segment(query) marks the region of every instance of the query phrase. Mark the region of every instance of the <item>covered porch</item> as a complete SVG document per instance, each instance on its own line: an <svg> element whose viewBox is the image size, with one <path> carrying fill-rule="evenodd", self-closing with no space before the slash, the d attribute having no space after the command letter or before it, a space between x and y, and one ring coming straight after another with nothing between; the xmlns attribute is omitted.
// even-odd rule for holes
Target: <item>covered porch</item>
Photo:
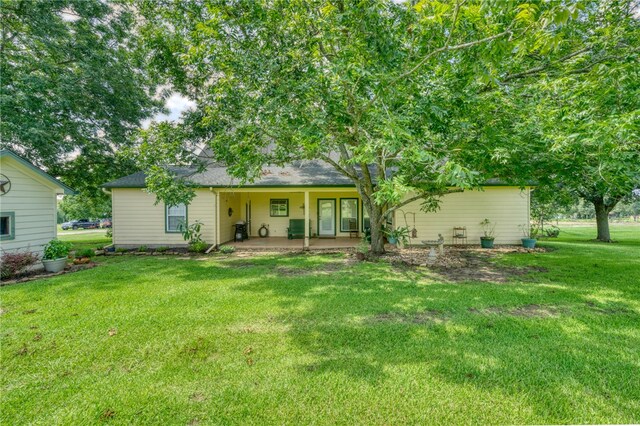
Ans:
<svg viewBox="0 0 640 426"><path fill-rule="evenodd" d="M313 250L326 250L352 248L356 247L359 242L359 238L338 237L334 238L309 238L308 247L304 245L305 239L289 239L285 237L268 237L264 238L256 237L250 237L250 239L236 242L231 241L225 244L233 246L238 250L246 249L249 250L288 249L295 250L302 250L306 249Z"/></svg>
<svg viewBox="0 0 640 426"><path fill-rule="evenodd" d="M285 186L264 188L235 188L216 191L218 210L218 232L217 244L233 245L238 248L257 249L331 249L355 247L368 226L368 219L355 188L343 186L319 187L303 187ZM249 238L242 241L235 241L236 227L238 223L246 223L246 234Z"/></svg>

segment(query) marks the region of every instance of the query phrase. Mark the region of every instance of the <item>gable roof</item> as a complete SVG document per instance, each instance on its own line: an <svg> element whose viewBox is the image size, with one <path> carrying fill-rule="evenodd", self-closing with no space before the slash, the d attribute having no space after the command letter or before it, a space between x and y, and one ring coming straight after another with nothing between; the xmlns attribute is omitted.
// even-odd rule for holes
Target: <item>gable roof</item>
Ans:
<svg viewBox="0 0 640 426"><path fill-rule="evenodd" d="M57 179L48 174L30 162L24 159L12 151L3 148L0 152L0 158L10 158L16 161L41 177L63 190L63 194L72 195L77 192Z"/></svg>
<svg viewBox="0 0 640 426"><path fill-rule="evenodd" d="M325 162L317 161L298 161L286 166L265 166L261 177L250 183L245 183L241 185L239 180L229 175L226 167L218 165L212 165L202 172L198 172L195 167L172 167L169 169L179 177L186 178L196 186L203 187L251 187L262 188L287 186L308 187L355 187L354 182L340 173L333 167ZM104 188L145 188L145 175L143 171L103 184Z"/></svg>

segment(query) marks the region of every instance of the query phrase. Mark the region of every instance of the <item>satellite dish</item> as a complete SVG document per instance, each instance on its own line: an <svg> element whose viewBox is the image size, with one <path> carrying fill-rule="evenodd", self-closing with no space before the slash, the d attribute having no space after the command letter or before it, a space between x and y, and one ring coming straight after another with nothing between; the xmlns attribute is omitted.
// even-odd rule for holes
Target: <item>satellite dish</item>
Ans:
<svg viewBox="0 0 640 426"><path fill-rule="evenodd" d="M9 178L5 175L4 174L0 174L0 196L6 194L10 191L11 187L11 182Z"/></svg>

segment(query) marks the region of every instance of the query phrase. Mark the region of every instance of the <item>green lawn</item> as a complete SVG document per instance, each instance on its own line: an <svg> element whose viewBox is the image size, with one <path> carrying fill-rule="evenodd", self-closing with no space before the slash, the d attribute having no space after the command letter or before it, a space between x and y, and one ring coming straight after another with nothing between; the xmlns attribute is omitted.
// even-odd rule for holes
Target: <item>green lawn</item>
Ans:
<svg viewBox="0 0 640 426"><path fill-rule="evenodd" d="M563 232L559 240L542 243L554 252L506 255L496 260L500 265L536 267L547 270L518 276L508 283L448 282L420 271L377 263L343 264L341 255L187 259L150 257L112 257L92 270L0 288L3 313L0 317L2 353L0 423L5 424L85 424L101 422L116 424L268 424L528 423L638 423L640 412L640 227L615 227L613 234L620 244L589 243L593 230L575 227Z"/></svg>
<svg viewBox="0 0 640 426"><path fill-rule="evenodd" d="M96 249L98 247L102 247L111 244L111 238L106 236L106 229L102 229L98 230L72 231L68 231L74 233L66 234L63 231L58 231L58 239L70 242L73 244L73 250L88 248Z"/></svg>

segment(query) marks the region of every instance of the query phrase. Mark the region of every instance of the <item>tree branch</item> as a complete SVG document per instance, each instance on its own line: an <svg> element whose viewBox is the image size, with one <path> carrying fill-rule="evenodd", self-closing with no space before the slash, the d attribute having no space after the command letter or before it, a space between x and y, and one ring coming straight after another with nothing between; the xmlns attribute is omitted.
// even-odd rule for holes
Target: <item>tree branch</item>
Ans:
<svg viewBox="0 0 640 426"><path fill-rule="evenodd" d="M541 66L531 68L525 71L518 73L505 76L502 80L502 82L507 82L513 80L530 76L541 72L575 57L583 53L585 53L591 50L591 47L585 47L576 51L566 55L557 60Z"/></svg>
<svg viewBox="0 0 640 426"><path fill-rule="evenodd" d="M358 178L357 176L350 173L327 155L322 154L321 157L323 160L331 165L339 172L349 178L357 182Z"/></svg>
<svg viewBox="0 0 640 426"><path fill-rule="evenodd" d="M473 41L452 46L444 45L439 48L434 50L428 54L413 67L390 81L384 88L388 88L396 83L400 80L410 75L421 67L430 59L434 56L442 52L460 50L472 47L512 34L510 27L508 29L500 33L481 39ZM364 109L369 107L377 100L378 96L376 93L367 104Z"/></svg>
<svg viewBox="0 0 640 426"><path fill-rule="evenodd" d="M455 189L451 189L443 192L433 193L435 194L429 194L421 193L415 196L409 198L388 209L384 213L385 216L392 212L410 203L427 197L428 196L441 196L453 193L460 193L465 191L459 188Z"/></svg>

